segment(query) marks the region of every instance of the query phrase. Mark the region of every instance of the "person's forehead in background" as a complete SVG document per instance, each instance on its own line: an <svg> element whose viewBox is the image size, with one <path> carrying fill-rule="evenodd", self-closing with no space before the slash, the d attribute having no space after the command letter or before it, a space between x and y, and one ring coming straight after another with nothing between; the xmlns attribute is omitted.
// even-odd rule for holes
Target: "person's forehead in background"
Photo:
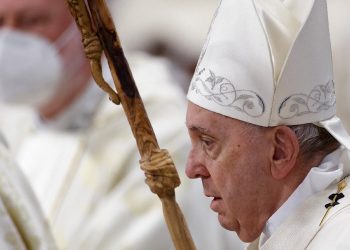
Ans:
<svg viewBox="0 0 350 250"><path fill-rule="evenodd" d="M72 21L72 18L68 10L67 4L65 0L0 0L0 29L5 28L9 28L37 34L47 38L52 41L56 40L59 35L65 30Z"/></svg>

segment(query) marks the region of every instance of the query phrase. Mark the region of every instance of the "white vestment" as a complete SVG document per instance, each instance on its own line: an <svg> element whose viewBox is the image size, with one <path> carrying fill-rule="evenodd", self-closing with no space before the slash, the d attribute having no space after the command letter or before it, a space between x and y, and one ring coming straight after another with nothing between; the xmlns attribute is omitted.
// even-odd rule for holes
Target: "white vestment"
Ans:
<svg viewBox="0 0 350 250"><path fill-rule="evenodd" d="M89 117L89 111L81 120L89 125L86 129L65 130L55 128L55 124L33 128L21 143L18 153L18 158L24 172L30 181L50 222L60 249L85 250L116 250L130 249L151 250L173 249L172 243L163 218L161 204L157 196L152 193L144 182L145 177L139 166L139 154L136 149L136 143L121 106L117 106L108 101L106 97L100 95L102 102L94 95L89 93L103 93L93 84L81 99L88 107L79 104L73 115L69 113L65 119L76 119L84 109L94 108L94 117ZM180 88L177 88L169 73L170 67L165 60L142 55L129 60L138 88L161 148L168 149L177 167L182 183L176 190L177 199L184 213L198 249L242 249L241 244L237 242L234 234L221 228L214 213L209 210L209 201L201 195L202 189L200 182L191 182L183 175L189 145L189 141L184 123L185 119L186 102Z"/></svg>
<svg viewBox="0 0 350 250"><path fill-rule="evenodd" d="M26 180L16 165L11 159L2 141L0 139L0 250L52 250L56 249L47 221L45 220L40 207L35 196Z"/></svg>
<svg viewBox="0 0 350 250"><path fill-rule="evenodd" d="M330 175L339 170L344 171L343 177L347 184L346 188L340 192L345 196L338 200L338 204L334 206L330 209L321 225L320 224L327 210L325 205L332 202L329 197L333 194L337 193L337 186L339 182L334 182L325 189L297 204L296 208L286 218L274 231L266 241L263 234L246 248L248 250L301 250L305 249L309 250L332 249L343 250L350 249L350 239L349 241L350 229L349 223L350 217L350 177L345 178L349 173L349 166L343 166L343 159L337 169L328 175ZM307 179L301 185L305 186L301 192L305 190L310 183ZM328 173L323 173L326 179ZM348 153L344 151L343 156ZM324 180L318 180L321 182Z"/></svg>

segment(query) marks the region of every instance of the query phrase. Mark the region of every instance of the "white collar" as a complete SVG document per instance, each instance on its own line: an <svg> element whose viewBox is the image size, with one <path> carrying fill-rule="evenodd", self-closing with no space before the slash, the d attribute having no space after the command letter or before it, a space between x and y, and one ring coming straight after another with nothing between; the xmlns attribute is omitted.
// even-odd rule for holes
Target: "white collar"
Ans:
<svg viewBox="0 0 350 250"><path fill-rule="evenodd" d="M295 211L300 204L308 198L325 189L331 184L335 182L339 181L343 174L343 165L340 161L341 156L345 150L341 147L326 156L322 161L319 166L313 167L303 181L292 194L282 206L270 217L266 224L260 239L259 244L260 248L266 241L276 230L283 222L283 221Z"/></svg>

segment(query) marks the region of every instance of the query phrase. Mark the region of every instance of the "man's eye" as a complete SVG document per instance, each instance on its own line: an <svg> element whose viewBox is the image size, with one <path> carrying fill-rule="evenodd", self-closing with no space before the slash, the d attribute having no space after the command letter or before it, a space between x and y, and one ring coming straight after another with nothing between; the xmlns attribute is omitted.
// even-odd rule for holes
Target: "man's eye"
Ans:
<svg viewBox="0 0 350 250"><path fill-rule="evenodd" d="M201 141L203 145L203 146L210 147L212 145L213 141L210 139L206 137L202 137L201 140Z"/></svg>
<svg viewBox="0 0 350 250"><path fill-rule="evenodd" d="M210 146L211 144L211 142L206 140L202 140L202 141L206 146Z"/></svg>
<svg viewBox="0 0 350 250"><path fill-rule="evenodd" d="M21 24L24 27L28 27L26 28L31 27L38 26L42 25L43 20L39 15L39 17L37 16L33 16L35 17L30 17L24 18L20 21L22 21Z"/></svg>
<svg viewBox="0 0 350 250"><path fill-rule="evenodd" d="M213 160L217 158L221 151L221 149L220 142L215 138L209 136L203 135L202 135L198 138L200 138L200 142L202 150L209 158Z"/></svg>
<svg viewBox="0 0 350 250"><path fill-rule="evenodd" d="M46 25L49 21L50 20L48 16L44 15L39 13L40 14L30 14L22 16L19 20L19 26L23 29L33 29L42 27Z"/></svg>

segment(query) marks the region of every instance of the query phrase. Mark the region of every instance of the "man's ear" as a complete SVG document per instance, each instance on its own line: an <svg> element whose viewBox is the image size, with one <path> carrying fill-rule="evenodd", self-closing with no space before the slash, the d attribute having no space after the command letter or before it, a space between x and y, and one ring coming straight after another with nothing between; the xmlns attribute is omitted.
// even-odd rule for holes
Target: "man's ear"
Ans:
<svg viewBox="0 0 350 250"><path fill-rule="evenodd" d="M296 163L299 152L299 143L297 138L295 134L289 127L285 126L277 126L272 130L273 150L271 160L271 172L272 176L276 179L282 179L286 177L294 167Z"/></svg>

